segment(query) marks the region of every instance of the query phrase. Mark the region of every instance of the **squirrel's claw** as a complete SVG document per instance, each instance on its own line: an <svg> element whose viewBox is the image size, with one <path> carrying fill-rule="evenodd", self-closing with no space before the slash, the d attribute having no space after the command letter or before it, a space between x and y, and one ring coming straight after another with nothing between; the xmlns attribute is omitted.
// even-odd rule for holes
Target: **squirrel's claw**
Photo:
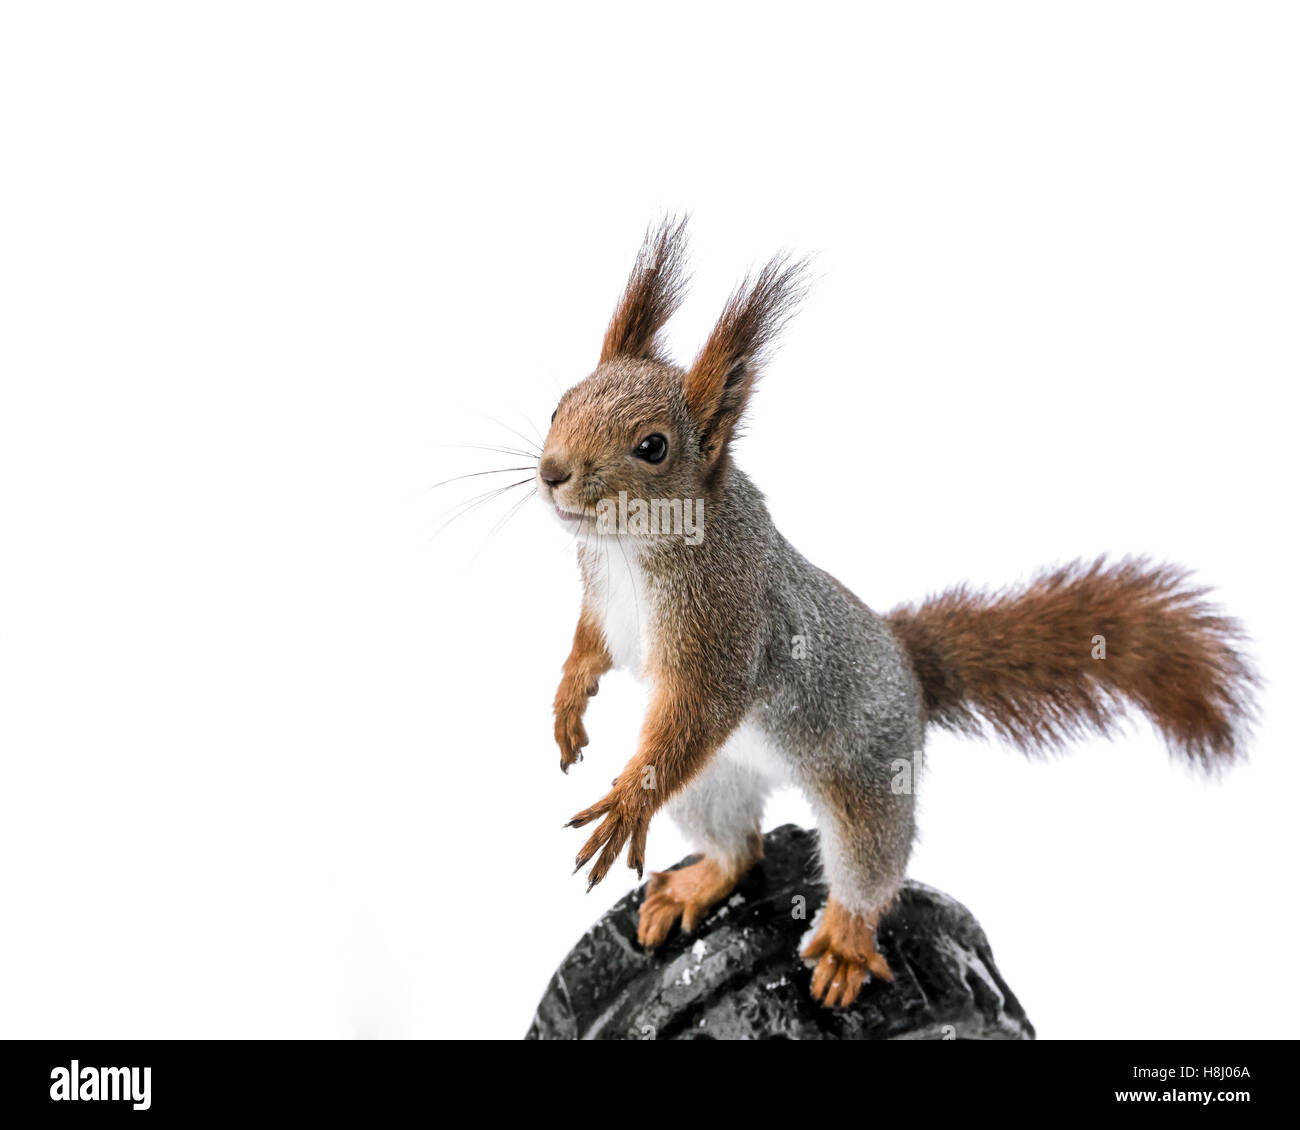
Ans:
<svg viewBox="0 0 1300 1130"><path fill-rule="evenodd" d="M734 890L746 870L757 860L757 856L738 869L723 865L706 855L695 863L669 872L652 872L645 893L638 915L637 941L648 950L654 949L665 941L674 925L680 920L683 932L690 933L717 904Z"/></svg>
<svg viewBox="0 0 1300 1130"><path fill-rule="evenodd" d="M867 964L836 956L828 951L820 960L813 974L811 990L813 998L819 1001L823 1008L846 1007L854 1002L868 974Z"/></svg>
<svg viewBox="0 0 1300 1130"><path fill-rule="evenodd" d="M588 891L603 879L627 840L629 832L618 813L610 813L598 826L576 857L576 862L579 867L584 865L600 852L599 856L589 875Z"/></svg>
<svg viewBox="0 0 1300 1130"><path fill-rule="evenodd" d="M578 870L594 858L595 862L588 877L588 891L606 876L625 846L629 845L628 862L640 875L643 871L646 840L651 813L639 805L633 808L616 789L600 802L576 815L569 823L569 827L582 827L597 819L601 821L575 859Z"/></svg>
<svg viewBox="0 0 1300 1130"><path fill-rule="evenodd" d="M847 1007L855 1001L868 975L882 981L892 981L894 977L886 960L876 947L875 927L880 913L867 916L852 914L832 896L825 910L812 940L800 955L807 961L817 961L811 984L811 995L825 1007Z"/></svg>
<svg viewBox="0 0 1300 1130"><path fill-rule="evenodd" d="M604 816L610 811L610 807L601 801L601 803L584 810L573 817L567 822L566 827L573 828L581 828L598 818Z"/></svg>
<svg viewBox="0 0 1300 1130"><path fill-rule="evenodd" d="M628 849L628 867L637 872L638 882L643 878L644 870L644 861L649 824L649 820L640 822L634 827Z"/></svg>
<svg viewBox="0 0 1300 1130"><path fill-rule="evenodd" d="M589 741L582 719L582 713L575 708L557 709L554 731L555 740L560 750L560 768L566 773L571 765L582 760L582 751Z"/></svg>

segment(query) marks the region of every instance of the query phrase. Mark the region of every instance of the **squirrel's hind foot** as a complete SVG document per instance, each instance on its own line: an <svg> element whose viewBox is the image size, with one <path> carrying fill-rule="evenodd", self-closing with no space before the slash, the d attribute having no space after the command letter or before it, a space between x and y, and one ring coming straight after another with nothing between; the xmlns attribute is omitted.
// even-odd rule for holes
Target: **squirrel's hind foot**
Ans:
<svg viewBox="0 0 1300 1130"><path fill-rule="evenodd" d="M832 897L828 902L814 937L801 956L807 961L816 961L811 984L812 997L824 1007L847 1007L855 1001L868 975L890 982L895 978L886 960L876 947L876 925L880 914L866 915L854 914Z"/></svg>
<svg viewBox="0 0 1300 1130"><path fill-rule="evenodd" d="M654 949L665 941L674 924L680 919L685 932L691 932L712 907L734 890L745 871L731 873L711 857L706 856L697 862L674 871L651 873L646 895L639 912L638 941L645 949Z"/></svg>

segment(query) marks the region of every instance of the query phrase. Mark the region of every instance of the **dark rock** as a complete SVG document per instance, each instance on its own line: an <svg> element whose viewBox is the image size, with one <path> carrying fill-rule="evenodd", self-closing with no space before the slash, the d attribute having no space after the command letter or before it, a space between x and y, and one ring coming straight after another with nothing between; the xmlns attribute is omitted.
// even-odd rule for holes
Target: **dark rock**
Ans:
<svg viewBox="0 0 1300 1130"><path fill-rule="evenodd" d="M1018 1001L999 974L984 932L964 906L932 888L908 880L896 906L882 924L877 944L895 972L895 982L870 981L850 1009L823 1009L810 998L810 971L798 957L800 943L827 894L817 876L816 834L787 824L765 836L765 859L744 880L731 899L723 902L689 935L677 928L660 950L648 955L636 942L637 915L645 887L623 898L579 941L556 972L539 1005L527 1039L1031 1039L1034 1031ZM807 920L793 917L796 896L806 898Z"/></svg>

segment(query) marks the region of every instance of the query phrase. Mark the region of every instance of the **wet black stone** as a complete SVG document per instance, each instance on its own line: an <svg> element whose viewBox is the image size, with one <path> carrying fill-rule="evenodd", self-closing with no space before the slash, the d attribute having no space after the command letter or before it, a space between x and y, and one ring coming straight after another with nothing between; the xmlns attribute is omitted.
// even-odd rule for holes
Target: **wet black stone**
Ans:
<svg viewBox="0 0 1300 1130"><path fill-rule="evenodd" d="M965 906L931 888L908 880L896 906L882 924L877 944L895 972L895 982L870 981L850 1009L822 1009L809 996L810 971L798 957L800 942L825 899L825 886L816 880L816 833L787 824L765 836L765 858L744 880L731 899L723 902L689 936L676 929L659 951L648 955L636 942L637 911L644 896L644 886L622 899L578 942L551 979L526 1039L1032 1039L1034 1031L1018 1001L999 974L983 931ZM806 899L807 919L792 915L797 895Z"/></svg>

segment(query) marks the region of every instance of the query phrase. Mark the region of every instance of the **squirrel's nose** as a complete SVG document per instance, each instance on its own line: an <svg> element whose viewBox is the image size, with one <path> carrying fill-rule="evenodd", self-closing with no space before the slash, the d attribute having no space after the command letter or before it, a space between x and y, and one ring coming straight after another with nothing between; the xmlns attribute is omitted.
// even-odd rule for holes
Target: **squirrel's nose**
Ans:
<svg viewBox="0 0 1300 1130"><path fill-rule="evenodd" d="M571 472L567 467L553 456L546 456L539 465L539 472L543 480L549 487L553 488L569 480Z"/></svg>

